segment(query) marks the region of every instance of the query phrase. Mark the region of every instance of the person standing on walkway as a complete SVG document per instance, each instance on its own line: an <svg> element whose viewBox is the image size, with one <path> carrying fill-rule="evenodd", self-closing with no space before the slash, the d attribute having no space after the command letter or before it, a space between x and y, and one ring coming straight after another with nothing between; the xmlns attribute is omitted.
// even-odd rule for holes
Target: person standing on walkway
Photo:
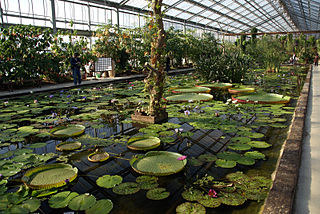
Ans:
<svg viewBox="0 0 320 214"><path fill-rule="evenodd" d="M71 67L73 74L74 85L76 86L78 82L79 86L81 83L81 75L80 73L81 61L79 57L79 53L74 53L74 57L73 57L70 59Z"/></svg>
<svg viewBox="0 0 320 214"><path fill-rule="evenodd" d="M317 52L316 55L314 59L314 65L317 66L318 66L319 56L319 55Z"/></svg>

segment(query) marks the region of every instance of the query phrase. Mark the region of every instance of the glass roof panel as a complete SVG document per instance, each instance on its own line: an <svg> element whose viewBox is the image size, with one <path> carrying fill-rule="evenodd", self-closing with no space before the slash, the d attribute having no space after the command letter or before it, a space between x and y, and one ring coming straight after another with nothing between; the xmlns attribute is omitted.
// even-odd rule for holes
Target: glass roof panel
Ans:
<svg viewBox="0 0 320 214"><path fill-rule="evenodd" d="M191 17L192 16L194 15L186 12L184 12L179 14L176 16L176 17L184 19L187 19Z"/></svg>
<svg viewBox="0 0 320 214"><path fill-rule="evenodd" d="M172 16L176 16L177 14L181 13L181 11L174 9L170 9L164 14Z"/></svg>
<svg viewBox="0 0 320 214"><path fill-rule="evenodd" d="M194 5L187 2L183 1L183 2L177 5L176 8L178 8L184 10L185 10L193 6Z"/></svg>
<svg viewBox="0 0 320 214"><path fill-rule="evenodd" d="M125 4L131 6L136 7L143 8L148 6L148 2L144 0L131 0Z"/></svg>
<svg viewBox="0 0 320 214"><path fill-rule="evenodd" d="M163 4L165 4L171 6L175 4L175 3L179 1L180 0L163 0Z"/></svg>
<svg viewBox="0 0 320 214"><path fill-rule="evenodd" d="M202 4L209 7L209 6L213 5L213 2L209 0L204 0L200 2Z"/></svg>
<svg viewBox="0 0 320 214"><path fill-rule="evenodd" d="M192 18L191 17L191 21L196 22L198 22L204 18L197 16L196 16Z"/></svg>
<svg viewBox="0 0 320 214"><path fill-rule="evenodd" d="M194 6L190 8L187 10L193 13L197 14L201 11L205 9L202 8L197 6Z"/></svg>
<svg viewBox="0 0 320 214"><path fill-rule="evenodd" d="M208 24L210 22L211 22L213 21L208 19L204 19L199 22L200 23L205 25Z"/></svg>

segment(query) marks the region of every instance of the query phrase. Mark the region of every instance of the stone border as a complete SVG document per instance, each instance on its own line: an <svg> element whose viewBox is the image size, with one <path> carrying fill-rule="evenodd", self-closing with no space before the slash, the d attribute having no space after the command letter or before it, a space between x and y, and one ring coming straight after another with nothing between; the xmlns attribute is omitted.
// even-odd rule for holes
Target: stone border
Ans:
<svg viewBox="0 0 320 214"><path fill-rule="evenodd" d="M308 73L303 87L295 109L294 115L292 120L292 124L288 133L288 136L284 144L282 153L280 158L279 158L277 167L275 173L275 177L273 181L273 184L262 208L260 213L265 214L286 214L293 213L293 209L296 187L299 175L299 171L304 130L305 123L305 119L307 112L308 99L311 79L312 75L312 69L311 67Z"/></svg>

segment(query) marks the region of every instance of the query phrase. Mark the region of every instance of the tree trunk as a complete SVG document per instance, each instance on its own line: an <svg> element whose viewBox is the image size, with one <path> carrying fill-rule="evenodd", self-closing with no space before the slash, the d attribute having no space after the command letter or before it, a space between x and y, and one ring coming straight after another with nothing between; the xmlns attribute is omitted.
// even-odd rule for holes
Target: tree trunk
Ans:
<svg viewBox="0 0 320 214"><path fill-rule="evenodd" d="M155 32L152 34L151 51L151 60L149 68L150 71L148 75L145 80L145 88L149 95L150 101L149 100L148 114L158 116L162 111L162 106L163 100L162 100L164 89L166 74L164 70L165 43L165 33L163 25L161 8L162 0L153 0L151 5L152 9L152 15L150 25L149 27L152 28L151 32Z"/></svg>

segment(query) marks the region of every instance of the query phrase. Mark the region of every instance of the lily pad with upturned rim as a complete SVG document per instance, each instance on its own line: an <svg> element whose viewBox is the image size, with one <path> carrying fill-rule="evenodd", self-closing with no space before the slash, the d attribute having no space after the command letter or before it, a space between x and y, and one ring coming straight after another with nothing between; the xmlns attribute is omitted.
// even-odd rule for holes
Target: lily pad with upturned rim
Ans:
<svg viewBox="0 0 320 214"><path fill-rule="evenodd" d="M229 88L228 91L230 94L236 94L247 93L251 93L255 91L255 88L245 87L246 86L243 86L236 88L237 87L233 88Z"/></svg>
<svg viewBox="0 0 320 214"><path fill-rule="evenodd" d="M184 156L178 153L166 151L152 151L150 152L149 152L144 155L138 155L131 158L130 163L131 167L137 172L141 174L151 175L158 176L163 176L170 175L176 173L180 171L184 168L187 163L187 159L179 160L178 159Z"/></svg>
<svg viewBox="0 0 320 214"><path fill-rule="evenodd" d="M166 100L170 102L183 102L194 101L192 102L201 101L208 101L213 99L213 96L209 94L199 93L182 93L184 94L180 94L166 97L165 100Z"/></svg>
<svg viewBox="0 0 320 214"><path fill-rule="evenodd" d="M55 164L50 164L42 166L37 167L27 171L22 178L22 181L29 187L35 189L49 189L55 187L60 187L66 185L67 183L72 181L77 177L78 169L68 164L57 163Z"/></svg>
<svg viewBox="0 0 320 214"><path fill-rule="evenodd" d="M216 83L211 83L198 85L201 87L205 87L219 89L227 89L232 87L232 84L230 83L225 83L220 82Z"/></svg>
<svg viewBox="0 0 320 214"><path fill-rule="evenodd" d="M198 86L200 87L181 87L173 88L171 89L172 93L210 93L211 89L207 87L202 87Z"/></svg>
<svg viewBox="0 0 320 214"><path fill-rule="evenodd" d="M81 142L77 141L66 141L61 143L57 145L56 146L56 150L61 151L71 151L76 150L81 148Z"/></svg>
<svg viewBox="0 0 320 214"><path fill-rule="evenodd" d="M127 146L129 149L136 150L148 150L156 148L159 146L160 146L160 139L156 137L148 136L136 136L138 137L133 137L129 139Z"/></svg>
<svg viewBox="0 0 320 214"><path fill-rule="evenodd" d="M233 100L237 100L240 103L250 103L267 104L284 104L289 102L290 101L290 97L277 94L269 93L255 93L257 94L252 94L244 96L232 97Z"/></svg>
<svg viewBox="0 0 320 214"><path fill-rule="evenodd" d="M88 155L88 160L91 162L102 162L108 160L110 156L107 152L95 152Z"/></svg>
<svg viewBox="0 0 320 214"><path fill-rule="evenodd" d="M67 137L74 137L83 134L85 129L85 126L81 125L70 125L68 126L61 126L53 128L53 129L49 132L51 136L56 137L62 137L60 138Z"/></svg>

